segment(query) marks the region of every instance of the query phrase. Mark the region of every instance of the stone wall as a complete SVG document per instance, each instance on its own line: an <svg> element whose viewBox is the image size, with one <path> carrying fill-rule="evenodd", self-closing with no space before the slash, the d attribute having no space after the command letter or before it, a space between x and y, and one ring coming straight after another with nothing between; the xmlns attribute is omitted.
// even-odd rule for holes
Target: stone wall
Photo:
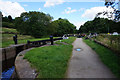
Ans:
<svg viewBox="0 0 120 80"><path fill-rule="evenodd" d="M21 51L25 52L23 51L26 50L26 51L30 49L30 48L34 48L33 44L19 44L17 45L13 45L9 47L4 48L0 48L1 53L0 54L3 56L1 57L0 58L0 62L2 62L2 68L1 67L0 69L2 69L2 72L3 71L13 66L14 66L15 63L15 67L16 72L15 70L12 76L12 78L16 76L14 75L17 74L17 77L19 78L23 77L24 76L26 78L27 77L29 76L25 76L20 74L19 73L21 69L19 70L18 70L20 67L16 64L19 62L16 62L15 62L15 58L16 60L17 61L17 57L16 59L17 55L20 56L18 55L20 52L23 53ZM29 75L32 75L32 79L34 76L34 79L36 75L35 71L33 72L34 74L35 75L31 74ZM59 39L61 38L56 38L55 41L57 40L61 40L63 38ZM29 71L32 71L32 69L30 68L27 68L31 70L27 70ZM48 40L47 44L51 43L49 41ZM38 47L45 45L46 44L43 44ZM27 74L25 73L24 72L23 70L23 73L22 74L24 73L24 74ZM17 66L19 68L16 69ZM22 68L25 66L21 67ZM20 61L19 63L21 63ZM19 77L18 75L20 75ZM25 68L26 70L26 67Z"/></svg>
<svg viewBox="0 0 120 80"><path fill-rule="evenodd" d="M23 50L27 49L26 45L27 47L27 44L21 44L19 45L14 45L9 47L3 48L0 49L1 51L2 49L2 61L6 60L4 59L9 59L15 57L17 53L21 52ZM18 49L20 50L17 50Z"/></svg>
<svg viewBox="0 0 120 80"><path fill-rule="evenodd" d="M18 53L26 49L28 49L29 48L27 44L18 44L18 45L13 45L9 47L6 47L6 48L0 48L0 50L2 53L0 53L0 54L2 54L2 57L1 57L2 59L0 59L0 62L2 62L2 70L4 70L14 65L14 61L13 60L15 60L15 59ZM2 60L2 61L1 61Z"/></svg>
<svg viewBox="0 0 120 80"><path fill-rule="evenodd" d="M13 75L13 78L16 74L18 76L16 77L20 80L25 79L25 78L34 80L36 77L38 73L37 72L34 68L32 68L29 62L25 59L22 58L24 58L24 54L28 51L32 49L32 48L25 50L19 53L16 58L15 61L15 75ZM23 67L23 65L24 65L24 66Z"/></svg>

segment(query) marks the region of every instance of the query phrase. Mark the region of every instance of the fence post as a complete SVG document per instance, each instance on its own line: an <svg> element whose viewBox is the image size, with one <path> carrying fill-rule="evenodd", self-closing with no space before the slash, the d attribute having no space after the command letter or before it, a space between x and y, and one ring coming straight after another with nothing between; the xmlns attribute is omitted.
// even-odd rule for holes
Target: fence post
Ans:
<svg viewBox="0 0 120 80"><path fill-rule="evenodd" d="M30 41L28 40L27 40L27 47L28 49L30 45Z"/></svg>
<svg viewBox="0 0 120 80"><path fill-rule="evenodd" d="M17 43L17 35L13 36L13 39L16 46Z"/></svg>
<svg viewBox="0 0 120 80"><path fill-rule="evenodd" d="M51 45L53 45L53 36L51 35L50 37Z"/></svg>

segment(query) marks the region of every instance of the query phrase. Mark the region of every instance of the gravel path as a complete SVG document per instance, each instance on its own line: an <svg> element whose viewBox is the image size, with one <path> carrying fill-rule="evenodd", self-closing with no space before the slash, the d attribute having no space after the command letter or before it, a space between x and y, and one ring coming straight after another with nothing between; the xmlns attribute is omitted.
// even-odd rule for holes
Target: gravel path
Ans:
<svg viewBox="0 0 120 80"><path fill-rule="evenodd" d="M67 74L67 78L115 78L115 77L109 69L103 64L99 58L99 56L88 46L82 41L82 38L77 38L73 44L73 51L72 56L70 60L68 69ZM77 51L74 49L78 49L76 48L81 48L81 51Z"/></svg>

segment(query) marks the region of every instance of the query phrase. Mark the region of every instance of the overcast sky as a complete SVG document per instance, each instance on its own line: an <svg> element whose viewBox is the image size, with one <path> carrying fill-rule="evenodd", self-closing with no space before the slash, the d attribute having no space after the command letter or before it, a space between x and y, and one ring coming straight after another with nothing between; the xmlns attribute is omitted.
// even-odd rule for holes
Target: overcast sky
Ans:
<svg viewBox="0 0 120 80"><path fill-rule="evenodd" d="M107 9L106 8L104 5L104 1L102 0L0 0L0 11L2 12L3 16L6 16L11 15L13 18L18 17L19 17L22 12L37 11L43 12L47 14L49 14L54 17L54 21L55 20L59 18L63 18L67 19L76 26L77 26L77 29L79 29L80 25L84 24L85 22L89 20L93 20L95 16L98 12L101 12Z"/></svg>

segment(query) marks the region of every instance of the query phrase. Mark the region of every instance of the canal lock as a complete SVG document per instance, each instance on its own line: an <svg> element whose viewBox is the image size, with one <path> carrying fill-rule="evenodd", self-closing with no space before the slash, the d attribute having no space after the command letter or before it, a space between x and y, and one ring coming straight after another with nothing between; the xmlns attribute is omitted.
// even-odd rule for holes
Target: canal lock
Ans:
<svg viewBox="0 0 120 80"><path fill-rule="evenodd" d="M28 48L27 47L26 45L15 45L17 46L13 46L2 50L2 75L0 76L2 79L6 79L7 78L8 79L13 78L17 78L17 75L15 73L15 66L14 65L16 57L18 54L19 53L24 50ZM12 55L11 57L9 56ZM14 72L14 76L13 74ZM8 55L8 53L9 53L9 54ZM4 59L4 60L3 61L3 59Z"/></svg>

